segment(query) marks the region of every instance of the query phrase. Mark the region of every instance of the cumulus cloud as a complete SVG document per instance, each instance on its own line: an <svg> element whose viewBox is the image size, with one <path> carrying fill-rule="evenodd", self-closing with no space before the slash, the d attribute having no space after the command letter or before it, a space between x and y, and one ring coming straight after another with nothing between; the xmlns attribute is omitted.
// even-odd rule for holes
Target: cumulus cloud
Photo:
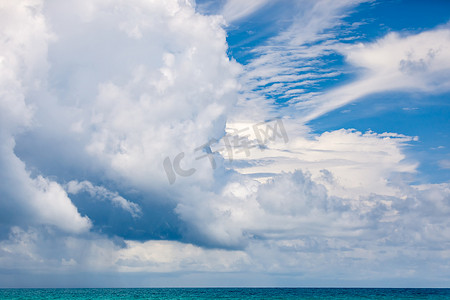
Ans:
<svg viewBox="0 0 450 300"><path fill-rule="evenodd" d="M50 223L77 231L88 229L91 225L89 219L80 215L60 185L57 190L53 183L68 182L69 192L85 212L89 212L96 226L103 226L99 212L92 212L93 208L80 199L80 189L95 197L107 199L110 204L119 206L135 217L145 214L153 216L173 203L176 194L181 192L184 184L209 185L213 179L211 166L197 162L195 149L208 141L212 137L219 137L224 133L226 116L236 100L237 82L235 77L240 70L240 66L227 57L226 34L222 27L224 23L222 16L204 16L195 12L194 4L188 1L116 3L105 1L75 1L67 3L33 1L7 5L2 12L17 11L23 20L15 20L14 25L31 23L20 28L23 33L13 36L18 29L12 26L4 26L6 36L2 63L11 74L3 72L5 86L2 99L5 148L2 157L4 164L2 175L12 203L16 203L18 193L10 183L20 166L20 176L31 179L14 178L16 185L23 180L37 183L29 184L46 193L60 205L67 202L69 207L65 212L57 215L61 222L52 219ZM195 166L197 178L187 178L170 191L166 190L169 186L163 164L165 158L173 159L179 152L187 152L183 164ZM142 203L136 203L119 195L120 190L132 195ZM47 218L51 210L42 208L33 208ZM138 226L148 226L147 218L142 218ZM22 57L27 69L20 74ZM152 233L160 229L146 228L142 230ZM12 13L1 21L14 20ZM79 219L69 218L69 212L75 213ZM178 224L157 225L173 228ZM65 221L72 219L80 224ZM16 84L18 92L12 93ZM117 192L110 192L112 185Z"/></svg>
<svg viewBox="0 0 450 300"><path fill-rule="evenodd" d="M198 223L197 234L211 235L208 239L241 240L241 245L228 244L227 249L209 249L191 244L174 241L147 241L143 242L114 240L96 235L55 239L55 232L30 228L26 230L16 227L12 228L8 238L0 243L0 264L3 269L39 270L45 276L57 270L76 272L118 272L124 274L162 272L232 272L237 276L254 272L268 272L285 276L285 280L311 280L325 276L331 280L338 272L343 280L355 280L355 272L366 279L377 280L385 278L419 278L426 274L435 280L443 280L448 272L447 266L441 262L448 257L448 212L450 208L448 184L418 186L405 188L403 197L393 197L374 194L360 198L358 202L328 195L325 187L313 181L310 175L298 171L279 175L269 182L261 185L255 182L233 182L224 188L219 198L197 203L196 215L189 221ZM194 216L186 204L177 208L185 217Z"/></svg>
<svg viewBox="0 0 450 300"><path fill-rule="evenodd" d="M223 19L218 16L203 16L195 13L193 5L188 2L171 1L163 3L139 1L114 5L100 1L87 5L89 10L81 10L83 2L74 2L72 6L80 8L80 17L73 16L71 5L60 6L56 3L47 3L48 20L59 39L49 50L53 76L59 76L54 83L56 94L60 102L72 104L74 114L70 117L73 140L83 140L85 156L92 157L114 180L123 180L142 189L158 189L167 182L162 164L165 157L173 157L181 151L191 151L213 137L222 135L225 126L226 114L235 101L237 86L235 76L240 68L226 56L226 32L222 29ZM71 49L80 49L84 55L74 55ZM186 163L195 163L194 157L186 157Z"/></svg>
<svg viewBox="0 0 450 300"><path fill-rule="evenodd" d="M63 189L58 183L40 175L32 176L26 169L25 163L18 158L14 152L16 135L32 125L33 121L33 105L27 102L28 96L36 91L46 83L42 81L46 76L48 66L46 58L48 43L51 37L44 17L41 12L42 4L38 1L26 1L19 3L3 3L1 11L2 16L2 22L0 63L2 64L2 71L0 77L0 88L1 126L0 137L2 141L0 152L0 178L2 193L1 205L3 209L4 225L8 226L13 222L53 225L65 231L78 233L88 230L91 225L89 218L81 216ZM8 214L15 215L17 210L18 220Z"/></svg>
<svg viewBox="0 0 450 300"><path fill-rule="evenodd" d="M250 263L249 257L242 251L231 251L216 249L206 249L190 244L182 243L175 241L151 241L141 242L131 241L115 242L100 236L92 235L85 237L66 237L62 239L54 239L55 233L39 230L32 228L25 230L13 226L8 239L0 242L0 264L3 269L39 270L45 273L63 269L77 272L87 270L97 272L111 271L124 273L139 272L214 271L230 272L240 270L246 265Z"/></svg>
<svg viewBox="0 0 450 300"><path fill-rule="evenodd" d="M428 272L426 260L444 274L448 274L448 265L439 263L448 258L449 184L410 186L406 179L417 171L417 163L409 160L404 149L418 138L395 133L361 132L347 128L313 135L305 122L366 93L389 89L447 90L447 83L437 75L447 76L449 58L447 52L448 29L442 29L404 37L392 34L374 43L345 48L333 42L333 51L341 51L351 64L364 70L361 78L347 85L322 93L304 95L302 84L336 76L335 69L317 73L313 59L330 51L325 31L340 24L343 12L361 1L337 1L300 2L299 7L311 12L271 42L290 41L281 53L271 45L258 49L260 55L247 68L248 74L239 78L248 89L238 104L241 114L235 111L239 89L238 78L242 67L227 57L225 22L249 16L263 6L267 1L253 1L244 7L235 1L228 1L224 9L225 17L198 14L192 1L65 1L29 1L1 3L0 78L0 167L1 215L0 268L9 271L49 273L60 272L112 272L121 274L163 272L229 272L245 274L257 271L279 274L304 272L306 278L319 278L324 274L343 274L350 279L363 266L367 268L366 278L383 278L396 268L417 277ZM215 153L216 168L205 158L211 149L201 146L214 139L226 138L226 134L242 132L286 110L274 110L263 94L275 95L288 90L297 99L286 106L299 108L301 118L280 118L287 135L252 148L250 155L241 147L231 156ZM184 155L179 168L195 170L192 176L180 177L170 186L163 161L173 164L178 154ZM101 205L120 207L127 219L84 204L93 199L105 200ZM254 132L245 140L259 145ZM177 235L164 234L162 227L172 229ZM423 258L417 266L410 263L421 254ZM307 60L311 63L298 70L299 64ZM308 51L304 44L318 42ZM390 264L395 267L384 269L379 264ZM152 223L158 216L161 224ZM304 34L294 36L300 28ZM165 211L157 205L170 207Z"/></svg>
<svg viewBox="0 0 450 300"><path fill-rule="evenodd" d="M233 162L230 163L234 170L263 182L277 174L299 170L303 170L311 173L316 181L323 183L333 195L344 197L356 197L369 194L374 191L388 195L396 195L396 183L399 177L407 177L415 173L418 163L412 160L408 160L403 149L418 141L418 137L411 137L395 133L377 133L369 131L364 133L351 129L342 129L314 135L307 126L299 125L296 120L284 119L283 123L289 140L287 144L281 136L273 135L274 139L266 144L264 149L252 148L248 154L243 151L234 151ZM239 131L249 134L250 143L258 144L257 138L252 130L242 131L246 128L252 128L252 123L230 123L230 132ZM275 133L280 134L280 129Z"/></svg>
<svg viewBox="0 0 450 300"><path fill-rule="evenodd" d="M405 187L396 197L374 193L351 198L343 198L330 195L324 186L314 181L310 175L297 171L278 175L262 185L254 181L230 182L219 195L198 195L196 201L187 201L178 206L177 210L186 221L195 224L196 231L195 236L206 236L208 241L223 247L243 249L252 259L254 269L266 272L283 272L287 270L305 272L304 278L333 274L337 269L344 278L353 278L354 271L366 278L401 277L413 277L428 273L442 281L439 272L429 271L428 262L445 273L446 266L439 266L439 261L448 255L446 248L448 241L447 219L443 217L449 208L448 184L414 187ZM361 266L366 266L367 272L360 273ZM388 263L391 267L383 266Z"/></svg>

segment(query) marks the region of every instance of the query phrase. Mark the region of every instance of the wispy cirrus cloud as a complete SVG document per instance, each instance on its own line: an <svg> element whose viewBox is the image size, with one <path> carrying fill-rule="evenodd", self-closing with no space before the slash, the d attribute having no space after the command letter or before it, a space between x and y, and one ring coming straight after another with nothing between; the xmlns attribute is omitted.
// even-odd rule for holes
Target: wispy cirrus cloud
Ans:
<svg viewBox="0 0 450 300"><path fill-rule="evenodd" d="M246 66L241 79L244 86L240 110L246 106L250 106L249 112L257 106L270 106L265 110L269 112L272 105L277 107L299 102L306 102L322 92L316 88L321 82L332 80L343 74L344 70L333 65L334 58L329 57L336 54L335 47L338 42L338 31L333 31L337 27L351 27L353 24L346 24L342 19L348 14L350 9L365 1L317 1L313 2L301 1L296 3L290 8L293 12L290 16L291 24L277 35L252 50L253 57Z"/></svg>
<svg viewBox="0 0 450 300"><path fill-rule="evenodd" d="M416 34L401 36L394 32L375 42L367 44L359 44L351 46L341 46L339 51L343 53L348 63L361 70L358 79L353 82L323 93L308 101L296 104L297 109L311 111L306 113L305 121L309 121L330 111L370 94L388 91L419 91L434 94L450 91L449 79L450 75L450 50L450 30L444 27Z"/></svg>
<svg viewBox="0 0 450 300"><path fill-rule="evenodd" d="M345 18L360 4L367 1L350 1L330 3L324 0L311 3L299 2L294 8L304 15L296 16L288 28L252 50L253 57L245 67L246 72L242 76L244 88L240 108L248 106L251 112L257 106L268 106L265 110L259 109L267 113L274 110L269 107L285 107L284 114L292 114L302 119L305 123L335 109L371 94L388 91L419 91L436 94L448 91L448 59L449 38L448 29L446 25L419 33L410 34L406 33L400 34L393 32L373 42L351 43L351 38L360 24L356 23L346 23ZM343 76L352 76L353 80L346 80L344 84L337 84Z"/></svg>
<svg viewBox="0 0 450 300"><path fill-rule="evenodd" d="M269 2L268 0L252 0L243 2L238 0L227 0L222 9L221 13L228 22L233 22L247 17L261 8Z"/></svg>

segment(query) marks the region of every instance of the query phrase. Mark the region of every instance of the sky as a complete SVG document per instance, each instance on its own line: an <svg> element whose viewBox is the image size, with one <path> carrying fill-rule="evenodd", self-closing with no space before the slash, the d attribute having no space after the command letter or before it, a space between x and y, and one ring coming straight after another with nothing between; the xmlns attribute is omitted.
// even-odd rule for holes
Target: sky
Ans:
<svg viewBox="0 0 450 300"><path fill-rule="evenodd" d="M237 286L344 287L450 287L450 1L440 0L247 0L117 0L0 0L0 287L180 287Z"/></svg>

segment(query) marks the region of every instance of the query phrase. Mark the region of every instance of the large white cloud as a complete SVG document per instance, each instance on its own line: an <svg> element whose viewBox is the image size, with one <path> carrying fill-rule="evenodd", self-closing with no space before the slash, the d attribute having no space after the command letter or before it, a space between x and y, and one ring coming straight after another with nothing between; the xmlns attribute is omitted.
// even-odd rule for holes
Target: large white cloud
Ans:
<svg viewBox="0 0 450 300"><path fill-rule="evenodd" d="M282 139L269 142L264 149L252 148L250 157L242 152L230 162L216 154L217 169L213 169L208 159L195 160L201 153L194 150L214 138L218 139L227 131L249 127L278 113L257 93L248 93L238 107L247 110L233 111L239 86L236 79L241 67L227 57L227 46L222 17L199 15L191 1L87 1L29 1L1 3L2 23L0 89L1 121L0 180L2 221L10 235L0 242L0 269L36 272L116 272L125 274L155 272L231 272L249 274L254 271L280 274L304 272L304 278L319 278L327 273L354 279L362 265L370 270L363 274L367 278L389 277L396 268L409 276L437 275L426 268L426 260L444 274L448 274L448 233L449 184L412 186L403 177L416 173L417 163L408 161L403 149L417 138L394 133L359 132L343 129L313 136L304 121L361 95L355 87L363 87L365 80L383 80L385 72L392 75L391 88L410 88L413 83L423 90L433 87L446 90L446 82L435 82L438 74L446 74L448 58L445 51L448 32L444 30L408 37L391 35L373 44L345 48L332 46L346 54L350 62L365 69L367 77L319 97L310 94L311 113L300 119L282 119L290 142ZM134 241L122 236L93 234L89 229L99 224L80 214L68 196L83 192L119 207L135 217L123 227L131 228L144 219L155 202L170 201L182 225L180 241ZM302 48L287 59L272 49L250 64L250 72L243 82L252 88L275 81L316 80L314 73L298 76L290 72L298 66L286 64L292 58L313 57L314 52L329 51L320 45L308 52L301 45L325 38L317 33L339 24L342 11L360 1L336 2L321 1L313 4L299 3L310 8L310 13L276 41L287 41L304 24L304 35L292 40L287 49ZM170 186L163 161L171 161L182 151L186 154L181 163L182 169L195 168L193 176L180 177ZM137 201L130 200L114 189L138 194ZM236 19L256 10L264 1L255 4ZM225 10L233 11L238 3L230 0ZM386 52L395 54L390 61L383 59ZM423 254L419 264L411 265L412 260ZM284 66L270 65L277 58ZM382 269L378 264L389 264L394 267ZM302 89L298 87L292 93L301 95Z"/></svg>
<svg viewBox="0 0 450 300"><path fill-rule="evenodd" d="M395 133L384 133L380 134L370 131L362 133L352 129L344 129L316 134L311 133L307 126L299 125L296 120L285 119L283 123L290 142L285 142L279 136L267 143L266 147L263 151L253 148L248 157L245 152L236 150L233 158L235 162L231 164L239 173L250 175L260 181L264 181L282 172L293 172L298 169L310 172L315 180L324 184L333 195L344 197L357 197L375 192L388 195L397 195L396 178L410 176L415 173L418 163L407 158L404 152L405 148L418 141L418 137L411 137ZM252 123L232 123L236 130L251 127ZM256 142L257 138L253 131L249 130L250 140Z"/></svg>
<svg viewBox="0 0 450 300"><path fill-rule="evenodd" d="M19 3L7 2L2 2L1 12L1 20L0 61L1 65L0 80L0 101L1 121L0 138L2 142L0 153L0 184L2 192L2 199L1 204L6 225L11 217L7 215L18 214L20 223L43 224L53 225L69 232L82 232L88 230L91 226L89 218L80 215L62 187L58 183L41 176L32 176L26 169L26 165L14 154L15 136L33 124L33 103L28 102L28 97L47 84L45 80L48 66L46 57L48 44L51 37L44 17L41 12L42 4L38 1L24 1Z"/></svg>
<svg viewBox="0 0 450 300"><path fill-rule="evenodd" d="M163 162L166 157L172 160L179 152L186 152L185 165L195 165L198 178L185 178L187 184L200 180L209 183L213 180L211 167L194 160L200 154L193 151L213 137L219 137L224 133L226 116L235 101L237 86L236 75L240 67L227 57L226 33L222 28L223 18L219 16L203 16L195 12L193 3L186 1L137 1L133 2L91 1L74 1L63 5L58 2L25 1L2 6L4 27L2 54L2 107L2 137L4 150L2 154L4 191L9 191L10 202L19 203L17 198L30 198L34 192L40 200L34 202L31 211L42 211L42 218L55 225L76 231L89 229L89 220L79 215L64 191L56 182L36 176L43 173L63 181L89 182L85 179L103 179L127 190L137 189L141 193L157 191L169 195L152 201L166 201L183 188L175 187L167 192L169 185ZM113 202L137 216L139 208L111 191ZM33 173L29 175L15 152L15 144L19 144L19 149ZM59 213L44 206L54 201L57 208L64 203L69 207ZM16 190L26 185L31 186L22 193ZM47 194L50 200L45 200L39 193ZM99 183L96 190L107 190ZM57 220L51 219L52 212Z"/></svg>
<svg viewBox="0 0 450 300"><path fill-rule="evenodd" d="M172 161L179 152L191 153L182 161L187 165L198 164L193 155L194 149L205 143L212 137L220 137L224 131L226 116L236 97L237 85L235 77L240 67L229 59L226 54L226 32L222 29L223 19L218 16L203 16L196 13L192 3L183 1L141 1L113 3L109 1L85 2L76 1L67 6L56 2L47 2L45 8L49 24L58 38L49 48L49 60L51 67L49 82L57 100L55 115L65 114L64 120L54 115L47 120L42 116L44 126L53 128L55 123L62 123L63 131L58 134L70 143L76 143L82 152L83 163L89 160L114 180L120 180L144 190L159 189L168 183L162 162L168 156ZM198 167L197 174L205 173L206 178L211 172L210 168ZM71 109L68 114L67 105Z"/></svg>

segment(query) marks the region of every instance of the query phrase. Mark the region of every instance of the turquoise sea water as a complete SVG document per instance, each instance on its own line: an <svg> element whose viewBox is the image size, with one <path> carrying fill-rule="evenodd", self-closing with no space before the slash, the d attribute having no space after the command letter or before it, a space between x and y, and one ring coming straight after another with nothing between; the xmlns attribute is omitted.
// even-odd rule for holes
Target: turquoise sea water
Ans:
<svg viewBox="0 0 450 300"><path fill-rule="evenodd" d="M0 299L110 299L450 299L450 289L410 289L370 288L128 288L85 289L81 288L79 289L0 289Z"/></svg>

